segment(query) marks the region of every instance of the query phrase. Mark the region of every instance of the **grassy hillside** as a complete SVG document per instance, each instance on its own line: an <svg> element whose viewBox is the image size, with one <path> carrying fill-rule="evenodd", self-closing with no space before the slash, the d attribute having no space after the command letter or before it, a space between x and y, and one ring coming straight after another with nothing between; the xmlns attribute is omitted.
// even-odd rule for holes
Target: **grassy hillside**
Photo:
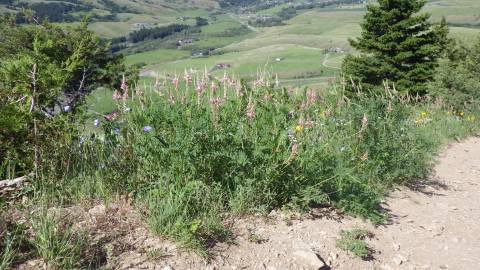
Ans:
<svg viewBox="0 0 480 270"><path fill-rule="evenodd" d="M344 55L350 51L348 38L359 35L360 31L359 23L365 11L364 4L340 5L333 5L322 8L297 9L295 16L286 18L273 27L259 27L257 22L278 16L292 5L281 1L270 1L267 6L265 1L248 1L238 2L236 6L248 6L257 3L257 9L247 8L241 10L231 9L231 1L203 0L102 0L56 1L34 0L28 3L52 3L59 2L92 7L89 12L81 11L71 13L79 18L88 13L93 14L90 28L105 38L113 38L125 36L130 32L144 28L160 27L172 24L180 24L195 25L195 17L201 17L208 20L208 24L195 32L183 32L161 39L149 40L136 44L125 44L126 48L120 51L127 55L126 60L127 64L143 64L146 71L154 71L160 74L179 73L188 68L207 69L218 75L227 72L246 77L254 77L259 70L266 70L279 75L281 82L294 85L309 84L320 84L336 74ZM442 17L446 18L451 27L451 36L469 42L475 39L480 34L480 0L431 0L424 10L431 13L433 21L439 21ZM177 47L177 41L186 39L193 42ZM224 70L216 68L217 64L229 67ZM303 1L295 1L293 5L300 5ZM6 5L0 5L1 10L7 10ZM326 0L313 1L320 4Z"/></svg>
<svg viewBox="0 0 480 270"><path fill-rule="evenodd" d="M350 51L347 38L359 35L360 31L359 23L364 13L364 7L360 5L347 5L303 11L292 19L285 21L283 25L271 27L257 27L249 26L252 31L251 36L215 50L220 55L214 55L207 58L199 58L191 59L183 57L169 61L160 56L155 60L150 60L151 65L144 68L161 73L169 73L180 72L187 68L193 68L214 70L215 65L225 63L232 66L227 71L247 77L252 77L259 70L266 68L270 72L278 74L282 83L295 85L312 84L321 85L331 76L337 73L344 55ZM475 13L480 13L480 1L464 0L458 1L432 1L426 7L426 12L432 13L432 20L437 21L445 16L451 27L451 36L469 42L473 40L480 35L480 30L477 26L479 17ZM239 23L247 25L253 14L229 14ZM284 5L260 11L259 14L276 14ZM202 40L202 44L220 45L217 39ZM130 63L135 62L136 55L128 57ZM216 70L213 74L222 74L223 70ZM152 58L156 58L155 54L151 54ZM325 52L330 49L334 52ZM283 59L277 62L276 58ZM335 51L336 47L341 52Z"/></svg>

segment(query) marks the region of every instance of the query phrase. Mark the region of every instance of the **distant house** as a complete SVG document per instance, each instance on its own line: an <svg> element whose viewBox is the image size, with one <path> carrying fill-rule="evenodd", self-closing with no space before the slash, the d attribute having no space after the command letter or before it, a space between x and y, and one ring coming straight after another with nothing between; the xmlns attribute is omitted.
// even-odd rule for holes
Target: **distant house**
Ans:
<svg viewBox="0 0 480 270"><path fill-rule="evenodd" d="M280 62L284 60L284 58L282 57L278 57L274 59L276 60L274 61Z"/></svg>
<svg viewBox="0 0 480 270"><path fill-rule="evenodd" d="M191 44L195 41L192 39L182 39L177 41L177 46L182 46L190 44Z"/></svg>
<svg viewBox="0 0 480 270"><path fill-rule="evenodd" d="M132 25L134 29L148 29L153 27L153 25L149 23L133 23Z"/></svg>
<svg viewBox="0 0 480 270"><path fill-rule="evenodd" d="M333 53L342 53L346 52L341 48L337 47L333 47L326 49L326 52Z"/></svg>
<svg viewBox="0 0 480 270"><path fill-rule="evenodd" d="M227 69L231 67L231 64L225 63L220 63L216 64L215 68L218 69Z"/></svg>

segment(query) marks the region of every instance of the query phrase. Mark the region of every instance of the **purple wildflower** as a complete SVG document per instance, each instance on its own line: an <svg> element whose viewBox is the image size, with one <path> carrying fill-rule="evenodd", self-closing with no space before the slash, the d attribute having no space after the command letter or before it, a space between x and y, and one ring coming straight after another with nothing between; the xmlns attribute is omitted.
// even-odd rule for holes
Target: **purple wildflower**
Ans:
<svg viewBox="0 0 480 270"><path fill-rule="evenodd" d="M154 129L152 127L147 125L148 126L144 126L143 131L146 133L148 133L152 131Z"/></svg>

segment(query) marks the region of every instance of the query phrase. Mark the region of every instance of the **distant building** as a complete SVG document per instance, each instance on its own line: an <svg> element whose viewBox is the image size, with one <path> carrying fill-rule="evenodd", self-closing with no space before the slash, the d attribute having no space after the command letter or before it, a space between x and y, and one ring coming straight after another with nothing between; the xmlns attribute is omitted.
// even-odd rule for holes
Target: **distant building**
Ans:
<svg viewBox="0 0 480 270"><path fill-rule="evenodd" d="M331 53L342 53L346 52L341 48L337 47L333 47L326 49L326 52Z"/></svg>
<svg viewBox="0 0 480 270"><path fill-rule="evenodd" d="M216 64L215 68L218 69L227 69L231 67L231 64L225 63L220 63Z"/></svg>
<svg viewBox="0 0 480 270"><path fill-rule="evenodd" d="M153 25L149 23L134 23L132 24L133 28L138 29L144 29L142 28L148 29L153 27Z"/></svg>
<svg viewBox="0 0 480 270"><path fill-rule="evenodd" d="M177 42L177 46L182 46L190 44L191 44L195 41L192 39L181 39L183 40L178 40Z"/></svg>

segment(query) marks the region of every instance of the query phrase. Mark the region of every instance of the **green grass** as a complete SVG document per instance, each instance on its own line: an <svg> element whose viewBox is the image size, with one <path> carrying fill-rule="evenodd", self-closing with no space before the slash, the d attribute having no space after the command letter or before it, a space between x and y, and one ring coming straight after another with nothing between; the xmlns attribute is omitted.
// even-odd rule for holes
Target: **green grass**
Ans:
<svg viewBox="0 0 480 270"><path fill-rule="evenodd" d="M353 8L344 8L342 9L327 9L306 11L287 21L285 25L273 27L261 28L247 36L240 37L212 38L211 36L222 32L229 28L240 26L239 20L246 23L247 19L241 16L234 18L230 15L221 15L217 17L217 21L204 28L204 35L192 48L221 47L217 51L224 54L207 58L188 60L176 59L170 62L164 62L152 63L152 66L145 68L168 73L180 72L187 68L209 69L219 63L227 63L232 64L232 69L228 72L250 77L270 63L268 70L279 75L280 79L288 81L287 85L299 85L303 83L310 85L322 85L326 79L308 80L299 80L298 77L307 77L311 74L326 78L338 73L336 69L341 66L342 56L333 56L328 60L327 65L334 68L327 68L322 65L322 56L316 55L311 51L317 49L322 52L325 48L338 47L350 52L348 38L358 36L360 32L359 24L364 13L363 9ZM469 0L464 0L453 3L449 1L436 1L429 3L425 10L433 13L433 20L437 20L440 16L448 14L447 19L453 23L476 23L475 10L479 3ZM461 27L452 27L450 36L470 42L474 40L476 36L480 35L480 29ZM282 63L272 63L273 58L285 56L287 60ZM275 12L281 7L275 7L259 13ZM462 16L463 20L454 16Z"/></svg>
<svg viewBox="0 0 480 270"><path fill-rule="evenodd" d="M371 248L366 244L365 239L372 237L369 231L362 229L356 228L349 231L342 230L340 233L340 237L336 243L337 247L345 251L351 252L353 254L363 259L367 259L371 257L373 252Z"/></svg>
<svg viewBox="0 0 480 270"><path fill-rule="evenodd" d="M119 193L135 194L135 202L152 231L177 241L207 257L206 244L219 241L228 241L232 238L223 220L239 214L266 213L277 207L305 209L312 203L328 204L340 208L353 215L365 217L376 223L386 220L377 206L393 186L424 177L429 173L436 153L440 147L454 138L464 137L475 131L475 124L444 110L422 104L407 104L381 97L363 97L342 104L338 85L334 85L323 92L303 92L291 93L276 88L243 86L244 96L238 96L238 81L226 85L227 99L216 109L212 104L212 97L223 97L223 85L215 95L208 88L204 96L197 96L193 86L176 90L169 80L159 88L152 87L150 79L141 84L144 94L126 104L134 110L112 123L103 122L101 129L90 130L96 139L85 143L85 148L75 149L81 153L78 166L83 173L66 176L61 182L62 193L73 199L107 197ZM360 235L345 233L345 247L363 258L368 255ZM323 101L302 108L313 95ZM111 99L111 92L95 93L96 98ZM197 82L204 78L201 74L191 74ZM364 116L369 118L368 124L361 124ZM148 125L153 129L147 133L142 130ZM254 119L248 117L253 105ZM311 121L312 127L306 127L304 121Z"/></svg>
<svg viewBox="0 0 480 270"><path fill-rule="evenodd" d="M49 269L74 269L80 267L79 263L81 260L81 255L83 251L84 240L81 234L73 231L72 227L66 226L62 226L61 222L49 214L43 212L40 217L36 217L32 219L32 226L35 237L34 236L33 244L39 257L43 259Z"/></svg>
<svg viewBox="0 0 480 270"><path fill-rule="evenodd" d="M230 64L232 67L226 70L229 74L237 74L238 76L251 78L255 77L259 71L267 70L273 74L278 74L281 79L299 77L317 77L319 76L330 77L338 74L338 70L323 66L322 63L325 56L324 52L316 48L304 47L289 44L285 45L273 45L256 49L237 52L232 52L205 58L198 58L172 61L146 67L146 69L151 69L156 71L161 74L166 73L170 74L181 73L186 69L192 68L202 70L206 67L210 71L218 64L223 63ZM212 74L219 76L223 74L224 70L218 70ZM276 61L276 58L282 58L282 61Z"/></svg>
<svg viewBox="0 0 480 270"><path fill-rule="evenodd" d="M140 64L138 63L151 64L163 63L166 62L186 58L190 58L190 52L184 50L166 49L156 49L158 50L149 51L126 56L125 61L126 65Z"/></svg>
<svg viewBox="0 0 480 270"><path fill-rule="evenodd" d="M467 24L476 25L480 24L480 12L478 12L480 9L480 2L475 0L435 0L428 3L425 10L433 15L433 19L438 20L442 17L446 18L448 22L458 24Z"/></svg>

